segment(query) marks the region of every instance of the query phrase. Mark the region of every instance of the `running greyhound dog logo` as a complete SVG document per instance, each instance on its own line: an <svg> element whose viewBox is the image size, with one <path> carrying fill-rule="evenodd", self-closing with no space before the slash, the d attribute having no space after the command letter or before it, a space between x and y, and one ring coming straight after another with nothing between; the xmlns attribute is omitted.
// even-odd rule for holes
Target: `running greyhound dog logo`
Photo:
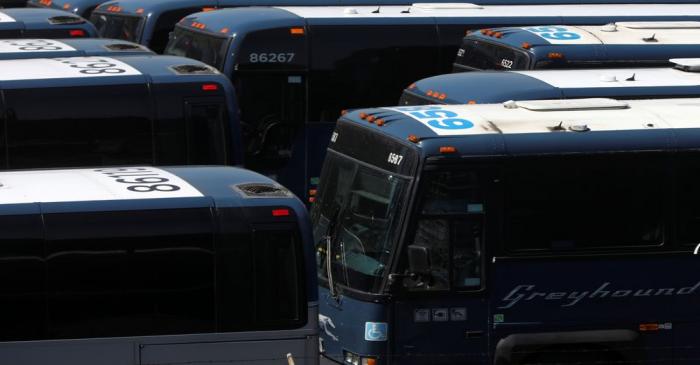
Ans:
<svg viewBox="0 0 700 365"><path fill-rule="evenodd" d="M319 315L319 325L320 329L324 331L329 337L335 341L338 341L338 337L331 333L331 330L328 328L336 328L336 327L331 318L327 316L320 314Z"/></svg>

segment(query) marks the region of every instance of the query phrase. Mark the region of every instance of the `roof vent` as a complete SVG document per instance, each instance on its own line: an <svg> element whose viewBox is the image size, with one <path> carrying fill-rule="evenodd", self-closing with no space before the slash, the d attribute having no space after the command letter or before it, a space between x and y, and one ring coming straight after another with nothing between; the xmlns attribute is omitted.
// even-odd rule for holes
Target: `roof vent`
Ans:
<svg viewBox="0 0 700 365"><path fill-rule="evenodd" d="M50 24L59 25L63 25L78 24L85 23L85 19L84 19L80 17L67 15L63 16L56 16L48 18L48 20Z"/></svg>
<svg viewBox="0 0 700 365"><path fill-rule="evenodd" d="M657 22L651 21L647 22L618 22L617 24L618 26L630 29L700 29L700 22L696 21L659 21Z"/></svg>
<svg viewBox="0 0 700 365"><path fill-rule="evenodd" d="M675 58L668 61L675 64L675 68L678 69L689 72L700 72L700 58Z"/></svg>
<svg viewBox="0 0 700 365"><path fill-rule="evenodd" d="M608 23L610 24L603 25L600 30L603 32L616 32L617 30L617 24L615 23Z"/></svg>
<svg viewBox="0 0 700 365"><path fill-rule="evenodd" d="M176 73L182 75L191 75L212 74L216 74L219 72L212 67L205 65L178 65L176 66L171 66L171 69Z"/></svg>
<svg viewBox="0 0 700 365"><path fill-rule="evenodd" d="M482 9L482 6L471 3L415 3L410 6L415 8L428 11L435 10L457 10L478 9Z"/></svg>
<svg viewBox="0 0 700 365"><path fill-rule="evenodd" d="M111 43L113 44L108 44L104 46L107 49L111 51L125 51L140 50L146 52L148 52L148 50L141 46L136 44L124 43Z"/></svg>
<svg viewBox="0 0 700 365"><path fill-rule="evenodd" d="M617 80L616 76L614 75L605 74L600 76L600 81L603 82L616 82Z"/></svg>
<svg viewBox="0 0 700 365"><path fill-rule="evenodd" d="M583 110L617 109L625 109L630 106L625 102L607 98L589 98L587 99L565 99L543 100L517 101L515 102L518 107L534 111L560 111Z"/></svg>
<svg viewBox="0 0 700 365"><path fill-rule="evenodd" d="M359 14L358 10L355 8L345 8L343 12L344 14L349 15L355 15Z"/></svg>
<svg viewBox="0 0 700 365"><path fill-rule="evenodd" d="M292 193L281 185L270 183L246 183L244 184L239 184L232 187L247 197L255 198L280 197L291 197Z"/></svg>

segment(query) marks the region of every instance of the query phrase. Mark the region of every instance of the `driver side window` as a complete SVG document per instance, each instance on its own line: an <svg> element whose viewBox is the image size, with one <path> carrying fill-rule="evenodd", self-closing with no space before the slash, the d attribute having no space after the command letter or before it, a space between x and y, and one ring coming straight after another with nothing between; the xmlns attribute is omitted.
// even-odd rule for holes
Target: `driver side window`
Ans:
<svg viewBox="0 0 700 365"><path fill-rule="evenodd" d="M473 290L481 288L483 269L482 253L483 249L483 224L484 208L481 177L476 171L446 171L427 173L423 190L423 196L414 234L408 243L407 254L408 272L414 275L403 283L412 291L448 290L454 288L460 290Z"/></svg>

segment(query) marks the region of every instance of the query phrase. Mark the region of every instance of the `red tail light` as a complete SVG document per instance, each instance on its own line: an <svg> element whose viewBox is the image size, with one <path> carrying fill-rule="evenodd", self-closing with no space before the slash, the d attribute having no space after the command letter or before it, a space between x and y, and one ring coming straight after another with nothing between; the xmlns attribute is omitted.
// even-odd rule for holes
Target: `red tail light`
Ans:
<svg viewBox="0 0 700 365"><path fill-rule="evenodd" d="M290 214L289 210L287 209L276 209L272 210L272 215L275 217L289 216Z"/></svg>
<svg viewBox="0 0 700 365"><path fill-rule="evenodd" d="M85 31L81 29L72 29L74 30L69 30L69 35L72 37L85 37L86 35Z"/></svg>
<svg viewBox="0 0 700 365"><path fill-rule="evenodd" d="M216 84L203 84L201 88L202 88L203 91L214 91L218 90L218 85Z"/></svg>

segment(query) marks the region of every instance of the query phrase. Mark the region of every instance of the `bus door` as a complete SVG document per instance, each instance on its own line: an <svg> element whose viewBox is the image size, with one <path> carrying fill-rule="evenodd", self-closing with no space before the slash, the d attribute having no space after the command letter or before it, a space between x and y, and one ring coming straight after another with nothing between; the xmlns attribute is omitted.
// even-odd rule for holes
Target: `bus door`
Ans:
<svg viewBox="0 0 700 365"><path fill-rule="evenodd" d="M185 120L187 151L187 164L216 164L221 165L226 164L232 156L229 156L229 147L233 141L230 138L225 99L218 97L212 98L194 98L185 100Z"/></svg>
<svg viewBox="0 0 700 365"><path fill-rule="evenodd" d="M247 167L273 178L301 197L305 197L306 163L307 151L305 131L307 75L306 68L307 58L305 30L302 26L263 30L246 35L239 52L239 58L232 76L241 109L241 120L245 149L245 162Z"/></svg>
<svg viewBox="0 0 700 365"><path fill-rule="evenodd" d="M393 287L401 293L397 298L392 319L394 340L393 363L408 364L419 363L442 364L465 363L485 363L487 358L488 334L488 308L485 287L485 246L487 209L485 203L486 188L491 178L485 170L449 170L429 171L425 173L416 211L410 223L399 260L404 269L399 280L391 280Z"/></svg>

